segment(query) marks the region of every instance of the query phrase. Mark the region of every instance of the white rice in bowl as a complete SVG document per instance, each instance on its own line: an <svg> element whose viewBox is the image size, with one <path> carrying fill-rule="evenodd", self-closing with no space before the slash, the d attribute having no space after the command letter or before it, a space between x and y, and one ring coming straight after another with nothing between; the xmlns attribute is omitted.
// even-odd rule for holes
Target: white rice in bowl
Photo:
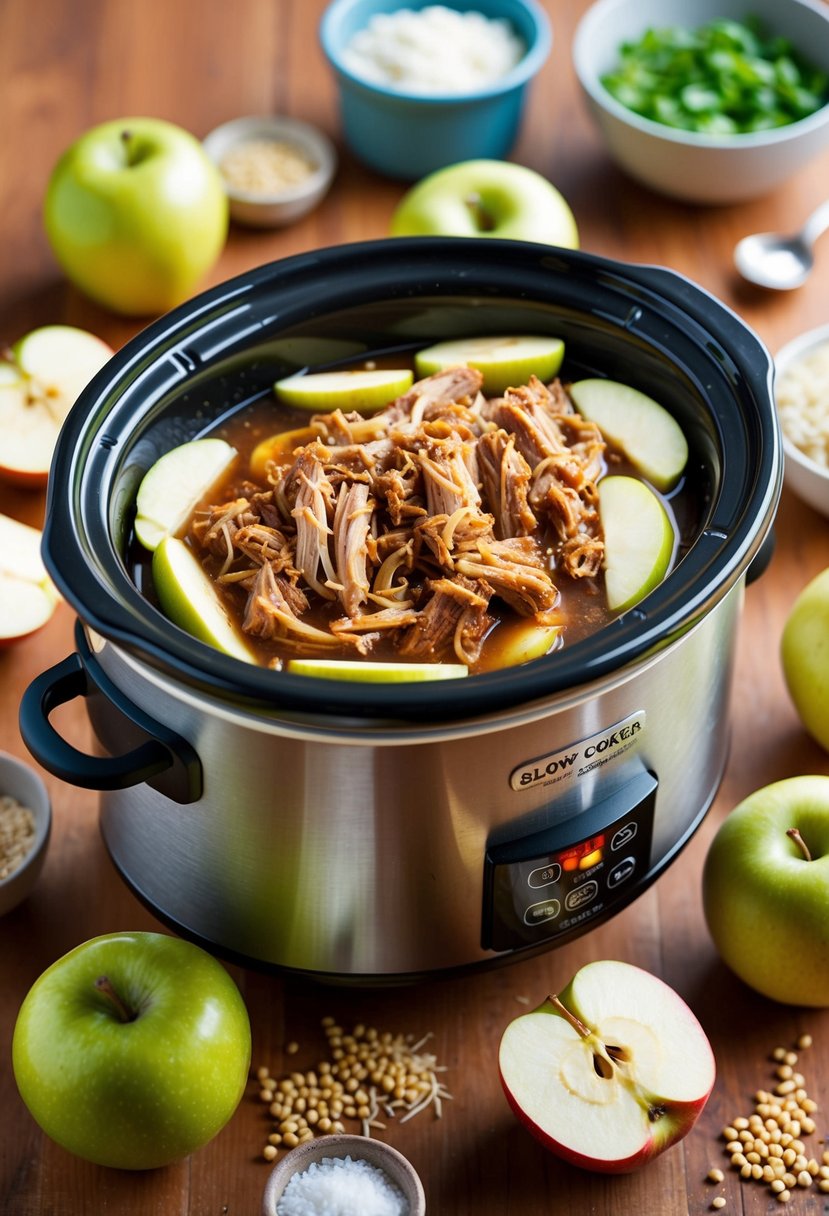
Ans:
<svg viewBox="0 0 829 1216"><path fill-rule="evenodd" d="M780 375L776 384L776 400L782 429L787 439L815 463L825 468L829 466L829 341L826 341L807 354L793 361Z"/></svg>

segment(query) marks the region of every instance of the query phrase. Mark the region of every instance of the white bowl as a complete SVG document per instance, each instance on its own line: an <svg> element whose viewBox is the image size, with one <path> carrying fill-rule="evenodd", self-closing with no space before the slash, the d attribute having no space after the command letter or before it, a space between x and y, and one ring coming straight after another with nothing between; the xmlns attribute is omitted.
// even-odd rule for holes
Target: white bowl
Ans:
<svg viewBox="0 0 829 1216"><path fill-rule="evenodd" d="M419 1177L411 1164L400 1152L388 1145L372 1138L350 1134L320 1136L285 1152L269 1177L263 1198L262 1216L276 1216L278 1202L294 1175L307 1169L313 1163L328 1158L362 1160L382 1170L403 1195L407 1205L407 1216L425 1216L425 1194Z"/></svg>
<svg viewBox="0 0 829 1216"><path fill-rule="evenodd" d="M710 204L737 202L762 195L781 185L829 143L829 104L806 118L775 130L726 136L715 136L677 130L637 115L613 98L601 83L601 77L616 67L622 42L635 41L649 28L675 25L693 29L717 18L745 19L749 14L758 17L769 32L783 34L813 64L829 73L829 7L818 0L599 0L586 11L575 33L572 52L575 70L588 106L603 135L611 155L629 175L658 192L687 201Z"/></svg>
<svg viewBox="0 0 829 1216"><path fill-rule="evenodd" d="M823 515L829 516L829 468L820 465L800 450L784 431L783 435L785 484L795 494ZM776 394L783 375L796 363L813 352L819 347L829 343L829 324L801 334L783 347L774 358L775 370ZM826 410L829 419L829 391L827 391Z"/></svg>
<svg viewBox="0 0 829 1216"><path fill-rule="evenodd" d="M225 181L231 216L235 221L246 226L265 227L285 226L299 219L319 204L331 186L337 165L337 157L333 144L323 132L309 124L289 117L249 116L230 121L213 130L203 141L204 150L218 167L230 151L242 144L256 140L269 140L294 146L316 166L308 176L295 185L273 193L248 192L234 187Z"/></svg>
<svg viewBox="0 0 829 1216"><path fill-rule="evenodd" d="M35 822L35 838L32 846L21 865L6 878L0 881L0 917L10 911L25 899L34 887L44 863L51 829L51 809L50 800L44 782L30 765L4 752L0 752L0 795L9 795L22 805L32 811Z"/></svg>

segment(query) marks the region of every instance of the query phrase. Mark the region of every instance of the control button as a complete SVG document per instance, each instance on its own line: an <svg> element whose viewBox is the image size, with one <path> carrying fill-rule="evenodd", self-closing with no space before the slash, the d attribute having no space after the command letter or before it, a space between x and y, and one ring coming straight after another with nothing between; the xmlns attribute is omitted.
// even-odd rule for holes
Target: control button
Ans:
<svg viewBox="0 0 829 1216"><path fill-rule="evenodd" d="M632 839L636 836L638 829L638 825L635 821L631 821L619 828L614 834L611 841L611 850L615 852L627 846Z"/></svg>
<svg viewBox="0 0 829 1216"><path fill-rule="evenodd" d="M628 856L614 867L608 875L607 884L609 888L614 888L629 879L634 872L636 866L636 862L634 856Z"/></svg>
<svg viewBox="0 0 829 1216"><path fill-rule="evenodd" d="M557 862L550 865L535 869L528 875L528 885L535 888L542 887L558 881L561 876L561 867Z"/></svg>
<svg viewBox="0 0 829 1216"><path fill-rule="evenodd" d="M565 905L568 911L573 911L580 908L593 901L596 897L598 893L598 882L591 880L569 892L565 900Z"/></svg>
<svg viewBox="0 0 829 1216"><path fill-rule="evenodd" d="M532 926L546 923L556 918L559 914L561 907L558 900L552 899L531 905L526 911L524 915L524 921L527 925Z"/></svg>

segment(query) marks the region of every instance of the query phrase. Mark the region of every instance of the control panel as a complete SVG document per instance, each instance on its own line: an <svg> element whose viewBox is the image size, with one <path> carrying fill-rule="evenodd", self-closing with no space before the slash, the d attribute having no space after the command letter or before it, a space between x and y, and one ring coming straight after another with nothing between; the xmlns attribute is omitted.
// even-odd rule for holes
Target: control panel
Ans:
<svg viewBox="0 0 829 1216"><path fill-rule="evenodd" d="M571 819L526 836L488 847L485 859L482 947L498 951L520 948L584 929L587 921L607 915L617 904L621 906L637 895L637 887L649 871L657 779L651 772L642 770L614 792Z"/></svg>

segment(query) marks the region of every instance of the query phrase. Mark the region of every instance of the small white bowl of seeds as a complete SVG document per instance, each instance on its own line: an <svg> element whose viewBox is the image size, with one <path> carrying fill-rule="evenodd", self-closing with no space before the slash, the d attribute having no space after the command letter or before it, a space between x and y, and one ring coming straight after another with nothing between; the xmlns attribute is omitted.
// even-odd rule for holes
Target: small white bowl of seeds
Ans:
<svg viewBox="0 0 829 1216"><path fill-rule="evenodd" d="M824 325L792 339L775 355L775 398L782 429L785 458L785 478L788 488L817 511L829 517L829 325Z"/></svg>
<svg viewBox="0 0 829 1216"><path fill-rule="evenodd" d="M0 751L0 915L5 915L25 899L34 887L44 863L50 834L52 817L50 800L44 782L31 766L7 753Z"/></svg>
<svg viewBox="0 0 829 1216"><path fill-rule="evenodd" d="M336 170L337 158L333 144L323 132L310 124L289 117L267 116L240 117L216 128L203 141L204 149L220 171L228 197L231 217L236 223L256 227L276 227L290 224L309 212L320 203L330 187Z"/></svg>

